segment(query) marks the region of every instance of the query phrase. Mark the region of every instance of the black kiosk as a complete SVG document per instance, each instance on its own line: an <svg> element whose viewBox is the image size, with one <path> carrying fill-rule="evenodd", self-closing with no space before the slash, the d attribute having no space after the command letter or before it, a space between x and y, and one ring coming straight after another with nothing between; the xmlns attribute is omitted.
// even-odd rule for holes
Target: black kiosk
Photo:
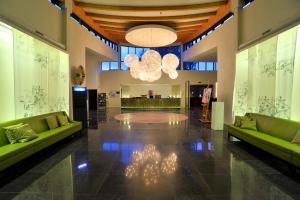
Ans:
<svg viewBox="0 0 300 200"><path fill-rule="evenodd" d="M86 87L78 87L74 86L73 88L72 86L72 90L73 108L73 117L75 121L81 121L82 123L83 128L86 129L88 126L88 119L87 100L88 96L87 89Z"/></svg>

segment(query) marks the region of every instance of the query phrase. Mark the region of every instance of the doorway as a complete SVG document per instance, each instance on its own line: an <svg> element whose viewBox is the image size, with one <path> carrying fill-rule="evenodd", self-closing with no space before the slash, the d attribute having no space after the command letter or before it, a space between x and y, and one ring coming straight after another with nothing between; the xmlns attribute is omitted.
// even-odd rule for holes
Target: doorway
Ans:
<svg viewBox="0 0 300 200"><path fill-rule="evenodd" d="M190 107L201 107L202 101L202 96L205 88L207 88L207 84L198 84L196 85L190 85ZM212 88L212 94L213 92L213 87L214 86L210 85L210 88ZM211 99L212 101L212 98Z"/></svg>

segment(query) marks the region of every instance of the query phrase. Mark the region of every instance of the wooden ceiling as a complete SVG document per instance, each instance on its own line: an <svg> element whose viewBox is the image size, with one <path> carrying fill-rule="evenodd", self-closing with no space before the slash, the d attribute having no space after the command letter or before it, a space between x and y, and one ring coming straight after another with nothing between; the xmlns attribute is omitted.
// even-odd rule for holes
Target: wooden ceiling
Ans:
<svg viewBox="0 0 300 200"><path fill-rule="evenodd" d="M146 24L157 24L169 26L174 29L177 33L178 38L176 43L184 43L192 39L204 31L229 12L230 8L230 0L159 0L144 1L128 0L121 1L113 0L74 0L73 7L73 12L104 36L117 43L124 44L129 44L125 39L126 31L135 26Z"/></svg>

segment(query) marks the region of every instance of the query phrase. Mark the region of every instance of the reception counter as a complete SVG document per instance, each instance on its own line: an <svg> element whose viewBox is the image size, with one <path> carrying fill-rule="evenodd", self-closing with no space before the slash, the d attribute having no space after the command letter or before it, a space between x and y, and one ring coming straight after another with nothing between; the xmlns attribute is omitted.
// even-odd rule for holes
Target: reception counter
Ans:
<svg viewBox="0 0 300 200"><path fill-rule="evenodd" d="M161 109L180 108L181 99L179 98L163 98L159 99L139 98L121 98L121 108L143 109L157 109L155 108Z"/></svg>

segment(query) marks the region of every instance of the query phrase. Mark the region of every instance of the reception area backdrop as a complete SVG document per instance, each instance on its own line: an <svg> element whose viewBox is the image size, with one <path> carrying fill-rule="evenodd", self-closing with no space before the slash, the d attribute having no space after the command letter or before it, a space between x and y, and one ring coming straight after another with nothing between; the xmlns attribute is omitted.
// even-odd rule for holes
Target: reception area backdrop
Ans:
<svg viewBox="0 0 300 200"><path fill-rule="evenodd" d="M252 112L264 114L269 116L273 116L300 121L300 51L300 30L298 25L267 40L237 54L236 63L236 74L235 81L233 113L234 116L243 115L247 112Z"/></svg>
<svg viewBox="0 0 300 200"><path fill-rule="evenodd" d="M69 67L68 54L53 47L20 31L0 22L0 85L0 111L1 109L0 122L4 121L56 111L66 111L68 114L69 106Z"/></svg>

